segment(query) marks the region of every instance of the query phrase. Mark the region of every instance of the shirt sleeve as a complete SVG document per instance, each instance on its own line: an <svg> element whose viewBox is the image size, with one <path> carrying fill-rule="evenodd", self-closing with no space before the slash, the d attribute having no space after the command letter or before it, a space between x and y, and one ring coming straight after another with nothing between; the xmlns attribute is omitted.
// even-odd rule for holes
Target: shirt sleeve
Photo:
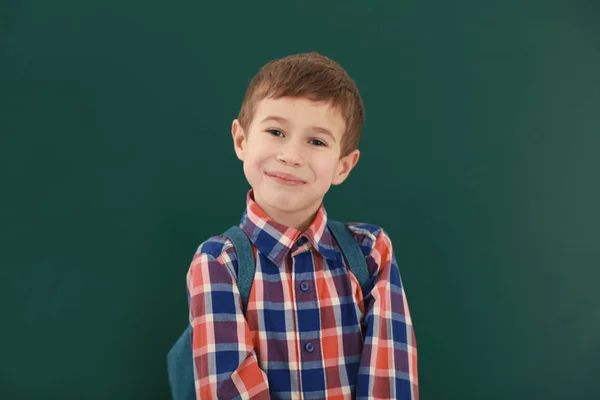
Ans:
<svg viewBox="0 0 600 400"><path fill-rule="evenodd" d="M197 399L231 399L235 398L270 399L267 377L259 366L247 321L241 309L241 298L232 273L225 264L222 255L217 258L204 253L200 249L193 260L187 275L187 286L190 309L190 322L192 329L192 343L195 386Z"/></svg>
<svg viewBox="0 0 600 400"><path fill-rule="evenodd" d="M364 319L365 339L360 364L357 386L357 399L387 399L418 400L417 350L413 327L406 297L389 237L383 230L379 230L371 254L365 258L375 284L365 298L365 315Z"/></svg>

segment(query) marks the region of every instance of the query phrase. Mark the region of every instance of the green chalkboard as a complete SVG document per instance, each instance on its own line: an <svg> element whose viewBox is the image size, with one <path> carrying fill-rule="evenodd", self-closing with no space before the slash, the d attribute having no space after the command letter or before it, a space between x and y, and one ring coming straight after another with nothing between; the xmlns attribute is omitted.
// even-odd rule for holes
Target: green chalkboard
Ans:
<svg viewBox="0 0 600 400"><path fill-rule="evenodd" d="M324 199L328 212L334 219L381 224L392 238L414 320L419 353L421 399L600 399L600 296L597 288L600 276L600 7L594 1L529 2L308 1L304 2L72 1L0 2L0 286L2 314L0 370L0 399L169 399L165 356L187 321L185 275L198 244L240 220L248 187L231 142L230 128L251 77L268 60L297 52L318 51L341 63L358 84L367 109L359 163L346 183L333 189Z"/></svg>

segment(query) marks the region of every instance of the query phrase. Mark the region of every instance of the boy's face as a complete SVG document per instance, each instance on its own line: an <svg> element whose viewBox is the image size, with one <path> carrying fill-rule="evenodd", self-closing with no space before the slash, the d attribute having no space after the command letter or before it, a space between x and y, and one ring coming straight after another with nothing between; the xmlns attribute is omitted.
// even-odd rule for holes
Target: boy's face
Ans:
<svg viewBox="0 0 600 400"><path fill-rule="evenodd" d="M236 154L243 163L245 176L253 189L255 202L275 221L303 230L307 227L331 185L342 183L359 159L358 149L340 159L343 133L345 129L345 122L340 112L328 104L315 102L305 98L284 97L277 99L265 98L257 104L253 120L246 133L237 120L233 121L232 132Z"/></svg>

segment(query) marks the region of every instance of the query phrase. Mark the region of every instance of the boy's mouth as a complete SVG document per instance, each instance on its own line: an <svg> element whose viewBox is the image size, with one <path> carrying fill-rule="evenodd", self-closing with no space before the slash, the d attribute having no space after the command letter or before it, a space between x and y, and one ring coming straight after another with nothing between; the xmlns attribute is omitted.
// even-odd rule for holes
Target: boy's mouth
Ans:
<svg viewBox="0 0 600 400"><path fill-rule="evenodd" d="M306 183L306 182L292 175L284 173L276 172L266 172L265 174L270 178L276 182L283 185L290 186L295 186L300 185Z"/></svg>

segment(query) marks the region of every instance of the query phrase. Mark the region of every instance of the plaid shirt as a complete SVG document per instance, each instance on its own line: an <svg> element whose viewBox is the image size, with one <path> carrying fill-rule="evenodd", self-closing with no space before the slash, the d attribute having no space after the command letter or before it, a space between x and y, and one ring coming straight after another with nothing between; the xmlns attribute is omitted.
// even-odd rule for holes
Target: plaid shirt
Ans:
<svg viewBox="0 0 600 400"><path fill-rule="evenodd" d="M231 242L222 236L215 236L201 244L193 259L187 277L196 393L198 399L418 399L417 362L416 344L410 314L389 237L381 228L366 224L347 224L365 255L371 278L364 297L358 282L346 266L342 255L328 228L326 211L321 205L312 224L304 233L277 223L269 218L254 201L251 189L247 196L247 206L240 225L251 241L256 261L256 271L245 318L236 281L238 266L235 251Z"/></svg>

